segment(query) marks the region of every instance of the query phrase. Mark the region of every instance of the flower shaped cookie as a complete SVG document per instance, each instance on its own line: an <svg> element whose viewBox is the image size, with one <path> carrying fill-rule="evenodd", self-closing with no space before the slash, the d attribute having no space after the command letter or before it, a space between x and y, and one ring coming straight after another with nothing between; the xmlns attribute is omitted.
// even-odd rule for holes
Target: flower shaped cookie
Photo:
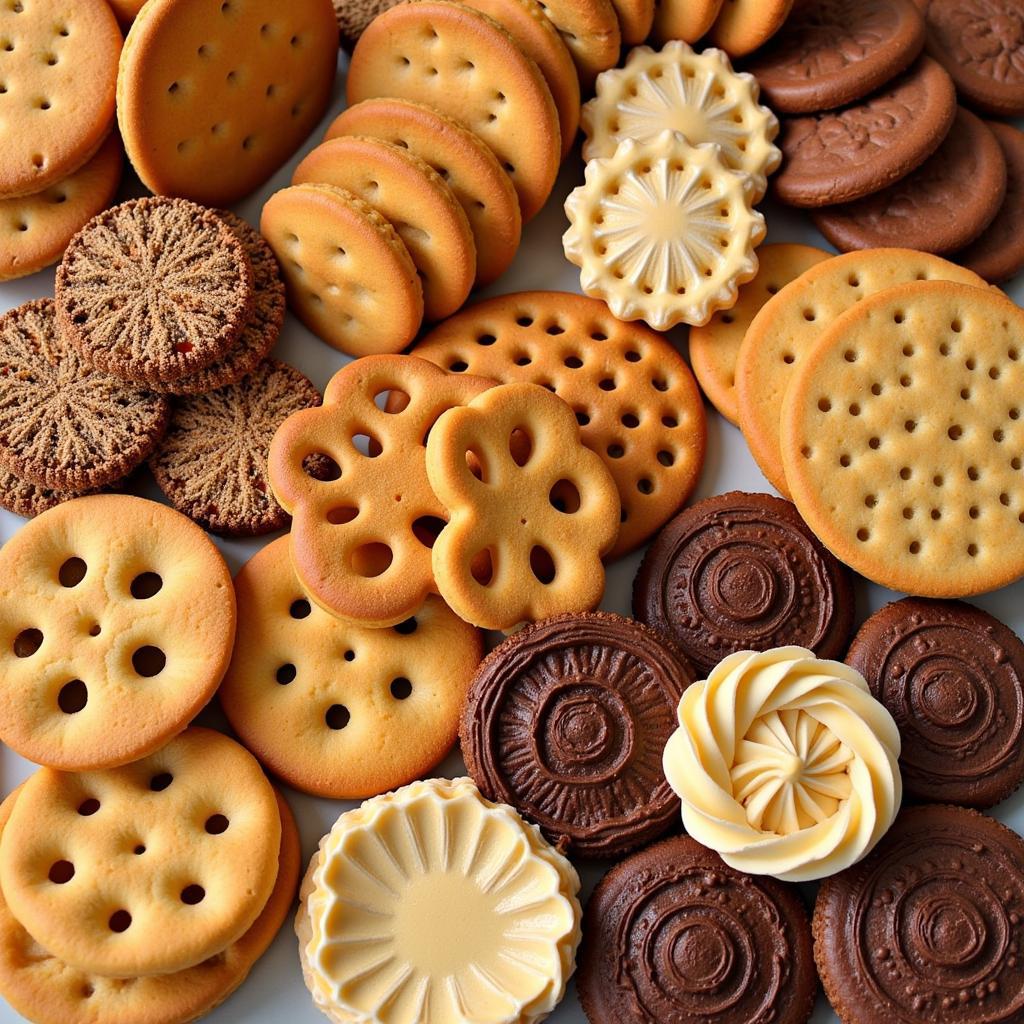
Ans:
<svg viewBox="0 0 1024 1024"><path fill-rule="evenodd" d="M900 805L902 790L898 764L901 737L887 709L872 697L861 675L841 663L816 659L811 651L795 646L759 653L742 651L725 658L707 678L686 689L678 709L680 727L666 745L663 762L668 781L681 799L684 827L696 840L720 853L727 864L739 870L797 882L824 878L848 867L866 855L889 828Z"/></svg>

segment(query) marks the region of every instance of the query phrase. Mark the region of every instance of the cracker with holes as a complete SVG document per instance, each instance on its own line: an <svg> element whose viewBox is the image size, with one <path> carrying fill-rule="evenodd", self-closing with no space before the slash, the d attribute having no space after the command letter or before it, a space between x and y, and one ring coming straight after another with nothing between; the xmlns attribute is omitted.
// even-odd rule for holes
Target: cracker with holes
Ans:
<svg viewBox="0 0 1024 1024"><path fill-rule="evenodd" d="M561 146L558 114L550 90L539 68L517 45L511 35L491 17L457 3L424 0L395 7L376 18L362 35L353 53L347 80L347 98L351 105L380 95L421 101L462 123L489 145L516 186L524 221L535 215L549 196L557 174Z"/></svg>
<svg viewBox="0 0 1024 1024"><path fill-rule="evenodd" d="M1020 485L1024 443L1021 398L1024 393L1024 312L997 290L939 281L920 281L889 288L865 299L834 321L797 369L782 408L782 459L795 503L817 536L843 561L872 581L907 593L931 597L964 597L1004 586L1024 574L1024 502Z"/></svg>
<svg viewBox="0 0 1024 1024"><path fill-rule="evenodd" d="M505 383L520 381L546 386L570 405L576 416L582 442L601 457L616 483L621 502L621 527L609 557L614 559L638 547L680 508L697 484L704 460L706 428L703 405L689 368L673 346L656 332L640 324L626 324L613 317L602 302L575 294L537 291L507 295L479 302L439 325L413 348L413 353L451 372L467 372Z"/></svg>
<svg viewBox="0 0 1024 1024"><path fill-rule="evenodd" d="M337 65L338 27L330 2L321 0L161 0L150 0L135 20L126 40L117 80L118 121L130 161L144 184L155 193L182 196L212 206L230 206L259 186L293 154L322 116L329 101Z"/></svg>
<svg viewBox="0 0 1024 1024"><path fill-rule="evenodd" d="M36 772L21 789L0 841L0 886L11 913L41 947L73 967L105 977L137 977L186 970L224 951L253 925L269 899L278 871L282 826L275 793L254 757L236 742L212 730L193 727L153 755L121 767L76 774L45 767Z"/></svg>
<svg viewBox="0 0 1024 1024"><path fill-rule="evenodd" d="M635 6L635 0L618 0L617 4L609 0L542 0L541 6L561 35L574 60L583 92L591 93L596 75L618 63L622 44L622 31L616 11L620 3L623 7Z"/></svg>
<svg viewBox="0 0 1024 1024"><path fill-rule="evenodd" d="M239 628L233 660L218 695L234 730L268 769L302 791L333 799L359 799L385 792L430 773L453 746L468 685L483 653L480 632L457 617L438 596L429 596L415 615L388 629L348 625L307 600L291 566L288 538L280 538L253 556L234 580L239 608Z"/></svg>
<svg viewBox="0 0 1024 1024"><path fill-rule="evenodd" d="M511 630L521 623L596 607L605 591L602 557L612 549L619 530L620 504L614 479L600 458L582 444L573 408L545 388L531 383L513 383L486 390L464 407L451 409L440 417L428 437L426 466L430 484L451 519L434 544L432 554L433 573L441 595L461 618L485 629Z"/></svg>
<svg viewBox="0 0 1024 1024"><path fill-rule="evenodd" d="M720 11L710 30L709 38L712 44L721 48L734 58L745 56L762 46L782 28L795 0L724 0Z"/></svg>
<svg viewBox="0 0 1024 1024"><path fill-rule="evenodd" d="M391 356L361 358L345 366L328 384L322 408L293 413L278 430L270 447L269 476L275 497L294 518L290 538L293 565L302 588L328 612L348 622L379 627L392 626L415 614L429 594L437 592L431 567L431 548L448 515L427 480L424 445L438 417L450 408L467 403L492 383L478 377L446 373L416 356Z"/></svg>
<svg viewBox="0 0 1024 1024"><path fill-rule="evenodd" d="M0 668L4 681L4 699L0 704L0 740L35 763L75 771L119 765L149 754L182 730L212 696L230 661L235 625L235 606L229 571L218 551L199 527L166 506L127 495L94 495L63 503L30 521L0 550Z"/></svg>

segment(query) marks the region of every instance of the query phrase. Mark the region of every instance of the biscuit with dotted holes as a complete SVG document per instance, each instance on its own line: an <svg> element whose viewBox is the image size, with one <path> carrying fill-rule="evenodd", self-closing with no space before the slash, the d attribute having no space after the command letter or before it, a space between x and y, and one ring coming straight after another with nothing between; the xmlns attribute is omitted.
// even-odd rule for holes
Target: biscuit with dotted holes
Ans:
<svg viewBox="0 0 1024 1024"><path fill-rule="evenodd" d="M519 381L544 385L569 404L575 412L582 442L601 457L616 483L621 503L621 527L609 557L615 559L640 546L683 505L698 482L704 459L706 432L703 404L687 364L667 340L643 324L619 322L600 301L569 293L536 291L501 296L475 304L433 329L411 351L451 372L468 372L504 383Z"/></svg>
<svg viewBox="0 0 1024 1024"><path fill-rule="evenodd" d="M488 16L457 3L423 0L398 6L378 16L363 33L353 52L347 79L347 95L350 105L374 97L389 96L424 102L474 131L492 149L516 187L524 221L537 214L551 192L559 166L560 134L557 111L549 88L536 64L522 52L508 32Z"/></svg>
<svg viewBox="0 0 1024 1024"><path fill-rule="evenodd" d="M353 357L402 351L416 335L423 318L423 291L411 256L392 225L374 209L354 194L330 185L309 183L286 188L272 195L263 208L259 228L276 255L285 280L289 306L306 327L331 346Z"/></svg>
<svg viewBox="0 0 1024 1024"><path fill-rule="evenodd" d="M127 154L140 179L154 193L181 196L212 206L230 206L256 189L291 156L319 121L330 99L337 64L338 26L331 3L323 0L148 0L137 16L126 38L117 79L117 115Z"/></svg>
<svg viewBox="0 0 1024 1024"><path fill-rule="evenodd" d="M147 758L121 767L77 774L42 767L23 785L0 840L0 885L11 913L41 947L76 968L108 977L132 977L186 970L223 951L250 929L269 899L277 873L282 828L275 793L255 758L233 739L209 729L193 727Z"/></svg>
<svg viewBox="0 0 1024 1024"><path fill-rule="evenodd" d="M753 319L740 347L736 365L736 389L739 423L754 459L770 483L784 496L789 497L779 444L779 423L784 394L803 357L839 315L870 294L895 285L916 280L938 279L985 287L985 282L974 273L935 256L906 249L890 248L864 251L834 257L806 271L768 301Z"/></svg>
<svg viewBox="0 0 1024 1024"><path fill-rule="evenodd" d="M409 151L379 139L344 136L326 141L314 149L301 161L292 177L293 185L310 182L334 185L360 197L393 225L411 256L422 285L425 317L429 320L443 319L464 304L474 283L476 264L475 244L468 219L447 183L426 163Z"/></svg>
<svg viewBox="0 0 1024 1024"><path fill-rule="evenodd" d="M92 1024L101 1020L105 1024L182 1024L207 1013L229 997L245 979L255 962L264 954L290 912L296 893L301 854L298 830L289 807L279 792L276 796L281 820L281 844L274 888L258 918L239 940L203 963L181 972L130 979L111 979L83 972L50 955L41 955L40 947L14 918L0 893L0 994L16 1012L37 1024ZM0 831L4 827L20 790L11 794L0 807Z"/></svg>
<svg viewBox="0 0 1024 1024"><path fill-rule="evenodd" d="M736 304L732 309L716 313L705 326L691 328L689 335L690 364L703 392L719 412L734 425L739 425L739 413L736 391L736 366L741 343L752 320L763 305L785 285L831 255L827 251L804 245L783 243L763 246L758 249L759 266L757 275L740 289Z"/></svg>
<svg viewBox="0 0 1024 1024"><path fill-rule="evenodd" d="M470 681L483 653L480 631L460 620L439 597L429 596L415 615L388 629L368 628L344 623L307 600L290 564L288 538L280 538L260 551L244 565L234 580L239 608L239 629L233 660L219 692L220 702L235 731L267 768L299 790L332 799L360 799L379 794L431 773L455 742L461 709Z"/></svg>
<svg viewBox="0 0 1024 1024"><path fill-rule="evenodd" d="M616 65L619 59L622 43L622 34L615 3L611 0L538 0L540 5L559 31L575 62L583 93L590 93L598 73Z"/></svg>
<svg viewBox="0 0 1024 1024"><path fill-rule="evenodd" d="M654 38L661 41L676 39L694 44L705 35L717 17L721 9L723 0L657 0L653 28Z"/></svg>
<svg viewBox="0 0 1024 1024"><path fill-rule="evenodd" d="M432 546L434 579L443 598L461 618L485 629L511 630L520 623L568 612L586 611L598 606L604 591L604 568L600 559L612 549L619 529L620 505L614 479L599 457L583 445L572 407L543 387L527 383L513 383L486 390L464 407L448 409L436 422L427 441L426 471L431 486L451 518Z"/></svg>
<svg viewBox="0 0 1024 1024"><path fill-rule="evenodd" d="M153 752L179 733L210 699L228 666L235 632L235 605L228 566L204 532L182 515L158 503L127 495L94 495L63 503L27 523L0 551L0 667L5 683L5 698L0 707L0 739L25 758L57 768L78 771L123 764Z"/></svg>
<svg viewBox="0 0 1024 1024"><path fill-rule="evenodd" d="M722 7L709 32L709 42L721 48L734 58L747 55L763 45L781 29L793 5L794 0L724 0Z"/></svg>
<svg viewBox="0 0 1024 1024"><path fill-rule="evenodd" d="M919 281L887 289L862 301L835 320L800 365L787 392L782 412L782 455L788 483L801 514L823 543L848 565L876 583L914 595L943 598L968 596L1004 586L1024 575L1024 496L1020 487L1024 450L1024 420L1020 419L1024 387L1024 312L997 290L939 281Z"/></svg>

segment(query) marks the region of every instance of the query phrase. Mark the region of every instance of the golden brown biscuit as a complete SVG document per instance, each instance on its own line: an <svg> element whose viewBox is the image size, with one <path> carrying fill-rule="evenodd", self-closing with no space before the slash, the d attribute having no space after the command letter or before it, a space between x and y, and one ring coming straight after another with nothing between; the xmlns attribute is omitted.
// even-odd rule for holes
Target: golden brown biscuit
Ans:
<svg viewBox="0 0 1024 1024"><path fill-rule="evenodd" d="M656 4L656 0L612 0L620 27L622 46L634 46L644 42L650 33L654 22Z"/></svg>
<svg viewBox="0 0 1024 1024"><path fill-rule="evenodd" d="M615 5L609 0L545 0L544 7L546 13L560 33L575 61L583 93L589 94L599 73L615 65L618 61L622 44L622 35Z"/></svg>
<svg viewBox="0 0 1024 1024"><path fill-rule="evenodd" d="M752 52L764 44L781 29L793 5L794 0L724 0L721 10L710 30L709 37L711 43L723 49L732 57L741 57Z"/></svg>
<svg viewBox="0 0 1024 1024"><path fill-rule="evenodd" d="M657 0L653 29L655 37L661 42L676 39L694 44L706 34L717 17L722 7L723 0Z"/></svg>

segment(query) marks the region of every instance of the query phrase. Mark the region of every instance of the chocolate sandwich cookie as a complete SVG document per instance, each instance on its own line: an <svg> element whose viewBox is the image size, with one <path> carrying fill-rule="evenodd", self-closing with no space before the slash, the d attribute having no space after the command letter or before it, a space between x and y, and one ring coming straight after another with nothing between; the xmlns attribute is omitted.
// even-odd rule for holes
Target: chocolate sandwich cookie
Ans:
<svg viewBox="0 0 1024 1024"><path fill-rule="evenodd" d="M488 799L510 804L538 825L549 839L579 856L608 857L647 843L668 829L677 818L680 804L665 779L661 761L665 745L676 725L676 710L683 691L693 680L693 670L671 643L640 624L608 612L557 616L524 628L500 644L479 667L470 688L460 728L462 749L469 772Z"/></svg>
<svg viewBox="0 0 1024 1024"><path fill-rule="evenodd" d="M865 860L822 883L813 915L814 956L826 994L843 1024L940 1024L1018 1024L1024 1017L1024 893L1024 839L995 820L974 810L941 805L905 809L882 842Z"/></svg>
<svg viewBox="0 0 1024 1024"><path fill-rule="evenodd" d="M816 539L791 503L770 495L732 492L705 500L685 510L669 522L649 547L633 585L633 613L639 620L670 636L699 671L706 674L727 655L740 650L762 650L791 645L807 647L823 658L837 658L844 651L852 627L854 606L849 572Z"/></svg>
<svg viewBox="0 0 1024 1024"><path fill-rule="evenodd" d="M627 1022L706 1022L710 1024L803 1024L810 1018L817 989L809 923L798 892L770 878L749 876L728 867L719 856L688 837L676 837L640 851L612 869L597 886L585 910L583 946L577 982L580 1001L591 1024L623 1024Z"/></svg>
<svg viewBox="0 0 1024 1024"><path fill-rule="evenodd" d="M961 602L908 598L889 604L867 620L853 641L846 660L866 678L874 696L884 704L896 720L902 737L901 770L906 793L919 799L988 807L1009 796L1024 780L1024 645L1010 629L983 611Z"/></svg>

